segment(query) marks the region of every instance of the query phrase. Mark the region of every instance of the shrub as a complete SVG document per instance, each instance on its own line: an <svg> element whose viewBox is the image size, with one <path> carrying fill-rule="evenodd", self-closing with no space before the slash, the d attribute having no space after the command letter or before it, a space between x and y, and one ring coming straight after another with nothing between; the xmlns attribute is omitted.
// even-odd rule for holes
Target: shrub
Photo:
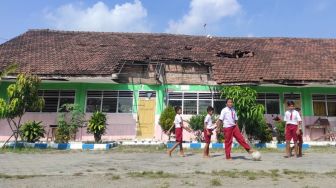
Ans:
<svg viewBox="0 0 336 188"><path fill-rule="evenodd" d="M94 134L94 138L96 143L101 142L101 136L105 133L106 129L106 114L97 111L92 115L90 120L89 121L87 129L88 134L89 133Z"/></svg>
<svg viewBox="0 0 336 188"><path fill-rule="evenodd" d="M61 111L58 115L58 125L56 133L56 140L54 140L58 143L67 143L71 139L75 139L76 134L78 130L78 127L83 125L84 121L84 113L81 111L79 106L75 104L66 104L61 107L60 111Z"/></svg>
<svg viewBox="0 0 336 188"><path fill-rule="evenodd" d="M28 121L20 127L20 130L22 134L23 138L25 141L33 143L39 141L39 140L41 137L44 138L45 131L43 126L40 124L43 122L39 121L41 122L32 121Z"/></svg>
<svg viewBox="0 0 336 188"><path fill-rule="evenodd" d="M277 139L278 143L281 143L285 141L285 126L286 122L284 121L277 121L275 124L277 132Z"/></svg>
<svg viewBox="0 0 336 188"><path fill-rule="evenodd" d="M206 116L206 114L201 114L197 115L193 115L188 122L191 128L195 131L195 135L198 142L203 142L204 140L204 138L202 134L203 133L204 125L204 120Z"/></svg>
<svg viewBox="0 0 336 188"><path fill-rule="evenodd" d="M160 116L159 123L161 127L162 131L169 135L173 132L175 131L174 122L175 116L176 114L174 108L171 106L167 106L161 114ZM168 132L169 128L171 130Z"/></svg>

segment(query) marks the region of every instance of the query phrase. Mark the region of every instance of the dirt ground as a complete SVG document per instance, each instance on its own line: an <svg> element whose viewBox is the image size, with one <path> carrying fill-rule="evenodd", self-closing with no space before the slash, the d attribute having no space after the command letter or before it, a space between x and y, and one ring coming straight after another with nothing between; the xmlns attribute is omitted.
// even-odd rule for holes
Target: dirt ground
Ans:
<svg viewBox="0 0 336 188"><path fill-rule="evenodd" d="M176 152L171 158L166 154L166 150L158 147L136 148L122 147L107 151L42 151L14 152L8 151L0 153L0 188L11 187L24 188L29 187L33 188L46 187L124 187L194 187L262 187L307 187L336 187L336 147L331 147L324 149L311 149L305 152L304 157L286 159L281 152L267 150L262 151L262 161L252 161L250 156L240 150L234 151L232 161L226 161L222 150L212 150L212 157L203 160L201 150L186 150L187 157L179 157Z"/></svg>

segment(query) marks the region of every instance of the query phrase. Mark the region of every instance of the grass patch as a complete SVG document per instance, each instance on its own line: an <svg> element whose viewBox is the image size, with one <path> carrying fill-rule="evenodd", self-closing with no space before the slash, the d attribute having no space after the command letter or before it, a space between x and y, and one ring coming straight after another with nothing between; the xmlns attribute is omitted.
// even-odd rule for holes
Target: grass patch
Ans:
<svg viewBox="0 0 336 188"><path fill-rule="evenodd" d="M283 169L283 174L290 175L298 176L309 175L314 175L317 174L313 172L301 171L297 171L293 170Z"/></svg>
<svg viewBox="0 0 336 188"><path fill-rule="evenodd" d="M303 153L331 153L335 154L336 152L335 146L333 145L331 146L312 146L308 149L303 151L305 152Z"/></svg>
<svg viewBox="0 0 336 188"><path fill-rule="evenodd" d="M239 171L238 171L235 169L231 171L222 170L218 171L212 171L212 173L213 175L224 176L232 178L236 178L240 177L237 175L239 175Z"/></svg>
<svg viewBox="0 0 336 188"><path fill-rule="evenodd" d="M93 172L93 170L89 169L87 169L86 172Z"/></svg>
<svg viewBox="0 0 336 188"><path fill-rule="evenodd" d="M26 147L28 148L23 147L19 147L17 148L8 148L0 149L0 153L8 153L25 154L34 154L49 153L47 154L54 153L60 153L69 152L66 150L59 150L51 148L42 149L36 148L32 148Z"/></svg>
<svg viewBox="0 0 336 188"><path fill-rule="evenodd" d="M118 175L114 175L110 178L113 180L119 180L120 178L120 176Z"/></svg>
<svg viewBox="0 0 336 188"><path fill-rule="evenodd" d="M324 175L330 176L331 177L335 177L336 179L336 169L332 170L334 171L324 173Z"/></svg>
<svg viewBox="0 0 336 188"><path fill-rule="evenodd" d="M140 145L134 146L126 146L120 145L107 151L108 152L116 152L121 153L119 152L126 153L146 153L151 152L151 153L155 152L160 153L165 152L167 150L166 146L162 144L163 145L159 145L155 146L156 145L144 146Z"/></svg>
<svg viewBox="0 0 336 188"><path fill-rule="evenodd" d="M206 174L206 172L196 170L194 173L197 174Z"/></svg>
<svg viewBox="0 0 336 188"><path fill-rule="evenodd" d="M47 175L11 175L0 173L0 179L24 179L38 177L44 177Z"/></svg>
<svg viewBox="0 0 336 188"><path fill-rule="evenodd" d="M216 178L214 179L213 179L210 181L210 185L213 186L221 186L222 184L220 180L221 179Z"/></svg>
<svg viewBox="0 0 336 188"><path fill-rule="evenodd" d="M163 184L159 187L162 188L169 188L170 186L171 185L167 182L163 182Z"/></svg>
<svg viewBox="0 0 336 188"><path fill-rule="evenodd" d="M277 169L273 169L271 170L270 171L272 180L274 181L278 181L279 176L280 178L279 170Z"/></svg>
<svg viewBox="0 0 336 188"><path fill-rule="evenodd" d="M249 180L255 180L258 178L265 178L267 177L272 178L273 181L277 181L280 176L279 171L278 169L271 170L269 171L270 172L261 170L259 171L251 171L247 170L243 171L239 171L236 169L235 169L228 171L224 170L216 171L212 171L212 175L223 176L229 177L232 178L237 178L244 177L248 179Z"/></svg>
<svg viewBox="0 0 336 188"><path fill-rule="evenodd" d="M258 178L256 177L267 177L271 176L271 173L268 173L264 171L256 171L258 172L246 170L244 171L239 171L235 169L231 171L222 170L220 171L212 171L212 174L215 175L224 176L228 177L233 178L245 177L249 179L250 180L254 180Z"/></svg>
<svg viewBox="0 0 336 188"><path fill-rule="evenodd" d="M109 168L106 170L112 171L116 171L118 169L113 168Z"/></svg>
<svg viewBox="0 0 336 188"><path fill-rule="evenodd" d="M183 184L184 185L191 186L195 186L196 184L195 183L190 181L185 181L184 179Z"/></svg>
<svg viewBox="0 0 336 188"><path fill-rule="evenodd" d="M82 176L84 174L81 172L76 172L78 173L74 173L73 176Z"/></svg>
<svg viewBox="0 0 336 188"><path fill-rule="evenodd" d="M162 171L144 171L140 172L132 172L126 173L131 177L137 177L154 178L169 178L176 177L176 175L170 173L166 173Z"/></svg>

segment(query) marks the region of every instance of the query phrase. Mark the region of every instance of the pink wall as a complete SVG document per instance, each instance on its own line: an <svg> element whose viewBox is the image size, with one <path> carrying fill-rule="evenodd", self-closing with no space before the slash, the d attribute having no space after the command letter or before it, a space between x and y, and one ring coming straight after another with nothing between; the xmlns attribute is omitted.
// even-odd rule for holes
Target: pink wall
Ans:
<svg viewBox="0 0 336 188"><path fill-rule="evenodd" d="M319 116L305 116L303 119L303 127L302 125L303 131L303 140L305 141L309 141L311 140L310 136L311 134L312 139L317 138L325 134L323 129L312 129L312 130L306 127L306 125L310 125L315 123L314 122L319 118ZM336 130L335 128L336 126L336 117L328 117L328 118L330 124L330 129ZM270 123L274 125L274 123L273 118L276 116L268 115L269 114L265 115L267 124L268 123ZM320 117L322 118L327 118L327 117ZM280 118L282 119L281 115ZM321 140L323 140L322 138Z"/></svg>
<svg viewBox="0 0 336 188"><path fill-rule="evenodd" d="M136 139L136 129L137 125L136 118L136 114L107 114L107 129L106 133L103 137L103 140L107 141L118 140L129 140ZM56 124L57 113L26 113L21 122L25 122L29 120L43 121L43 125L46 127L45 129L47 133L49 129L49 125L53 125ZM6 120L0 120L0 141L4 141L8 139L11 134L11 131L8 125ZM156 115L155 120L155 133L154 138L155 140L166 141L168 140L168 136L162 132L160 125L158 124L159 116L160 115ZM94 140L93 135L87 133L86 127L82 127L84 128L80 128L76 136L76 141L90 141ZM311 124L319 117L313 116L304 117L303 125ZM184 141L188 141L195 140L195 136L191 134L186 131L183 132ZM312 133L312 138L316 138L324 134L322 129L314 129ZM310 129L308 129L303 126L304 138L305 142L306 141L310 140ZM336 127L336 118L328 117L329 121L332 127ZM266 115L267 122L273 124L273 117L270 115ZM192 117L184 115L183 118L186 120ZM86 114L86 119L90 118L91 114ZM213 141L215 141L215 136L213 136ZM47 139L46 138L41 140L43 141Z"/></svg>
<svg viewBox="0 0 336 188"><path fill-rule="evenodd" d="M110 141L118 139L134 139L136 134L136 118L131 114L107 114L107 129L106 133L103 137L104 140ZM47 132L50 130L49 125L55 125L56 123L57 113L26 113L22 119L22 123L23 123L29 120L42 121L46 131ZM8 139L12 132L6 120L0 120L0 141L4 141ZM94 140L93 135L87 133L86 127L82 127L84 128L80 128L76 136L76 141L89 141ZM86 114L86 119L90 118L91 114ZM40 140L45 142L46 138Z"/></svg>

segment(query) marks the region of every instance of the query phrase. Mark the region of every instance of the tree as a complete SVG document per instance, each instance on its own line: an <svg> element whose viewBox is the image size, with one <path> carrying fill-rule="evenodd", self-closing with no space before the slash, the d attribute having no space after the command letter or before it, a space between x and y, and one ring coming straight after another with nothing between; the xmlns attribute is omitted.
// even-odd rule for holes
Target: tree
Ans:
<svg viewBox="0 0 336 188"><path fill-rule="evenodd" d="M34 110L42 109L44 102L43 98L38 96L38 89L41 81L38 77L34 75L24 74L18 74L17 78L15 83L10 85L7 89L8 100L0 99L0 118L7 120L9 126L12 131L12 135L11 136L4 145L5 146L8 141L14 136L15 140L15 148L19 137L23 138L20 131L21 124L21 120L27 109Z"/></svg>
<svg viewBox="0 0 336 188"><path fill-rule="evenodd" d="M271 138L270 134L267 129L266 121L264 117L264 112L265 110L263 105L256 103L256 99L257 91L247 87L233 86L223 88L221 92L221 96L225 98L230 98L233 100L235 109L239 118L238 123L244 135L249 135L249 138L255 137L255 138L259 139L264 142L265 141L269 141Z"/></svg>

